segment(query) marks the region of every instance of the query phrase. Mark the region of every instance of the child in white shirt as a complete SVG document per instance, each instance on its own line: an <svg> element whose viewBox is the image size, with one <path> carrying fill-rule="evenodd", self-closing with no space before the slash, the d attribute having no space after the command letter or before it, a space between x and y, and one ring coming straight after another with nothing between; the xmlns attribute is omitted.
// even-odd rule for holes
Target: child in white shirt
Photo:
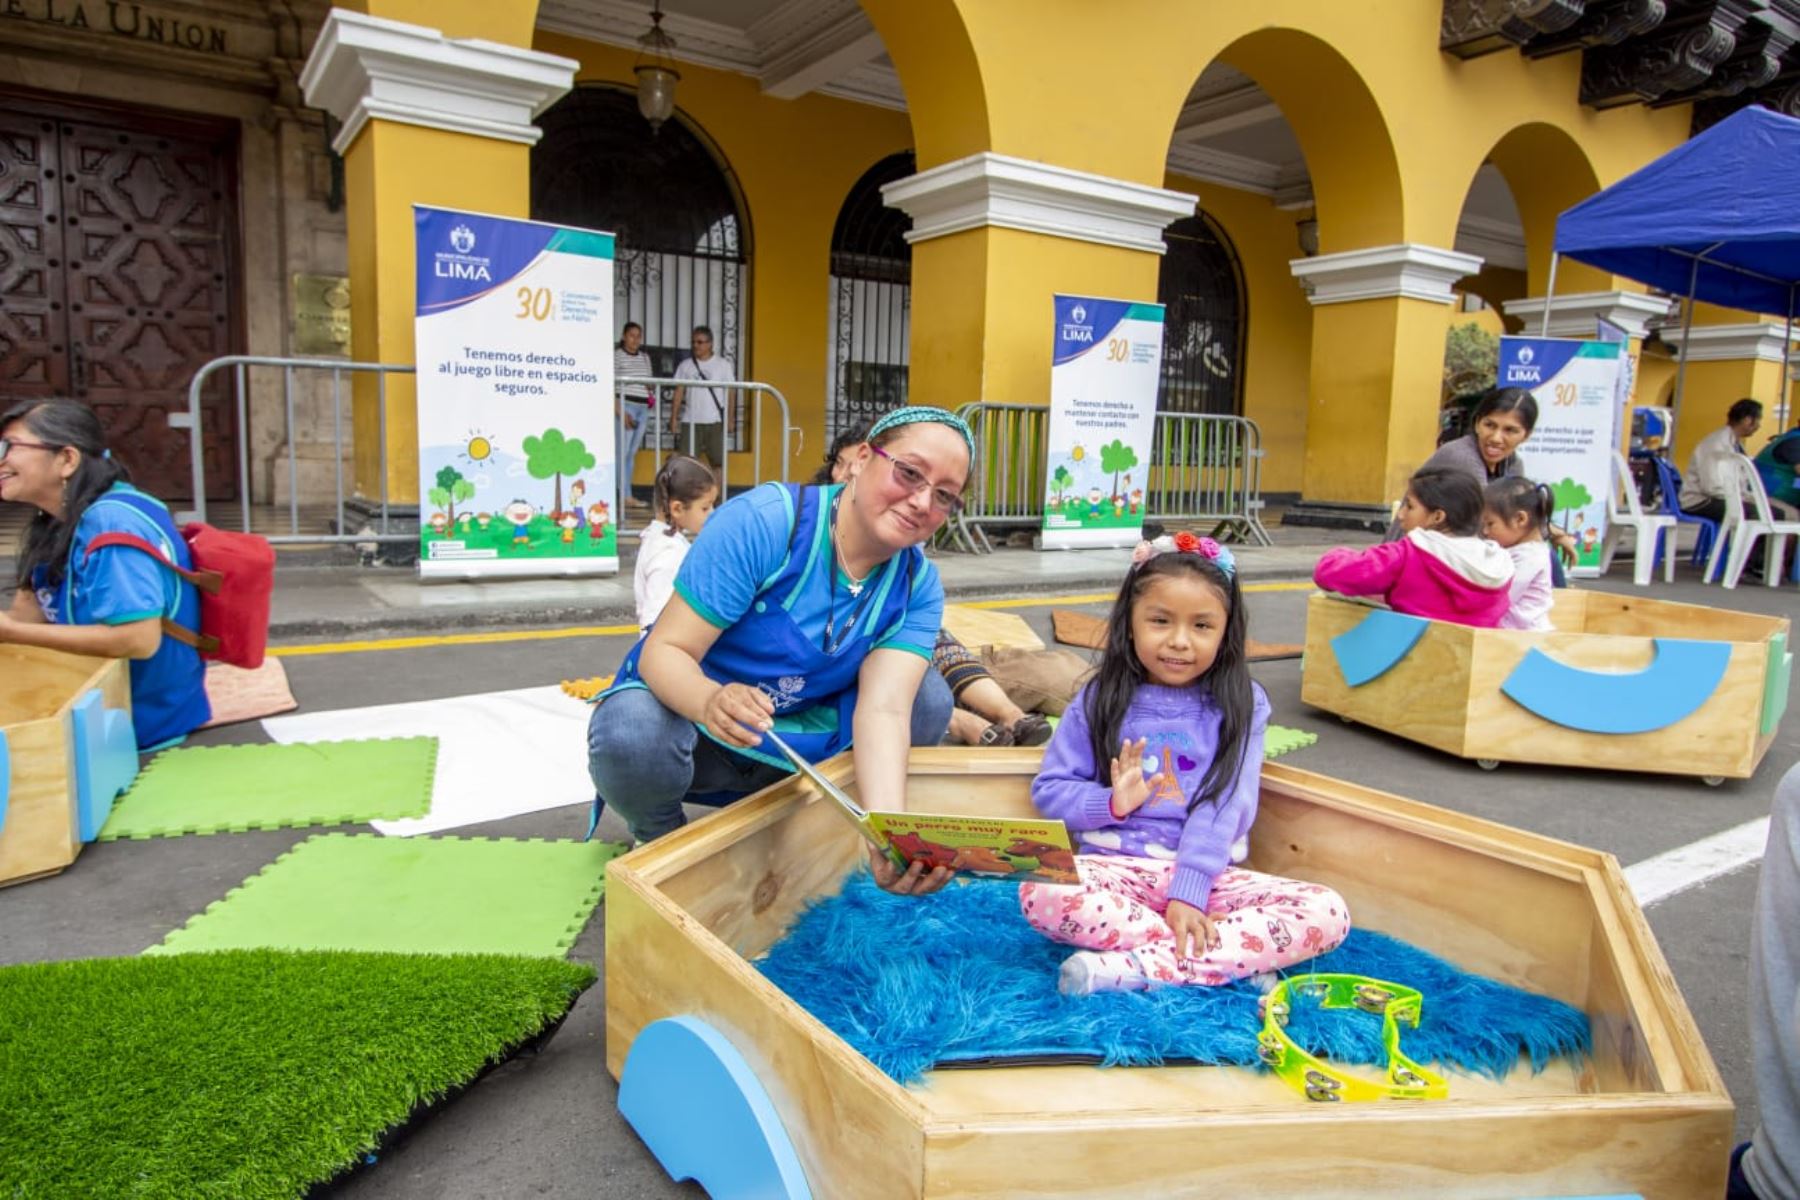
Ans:
<svg viewBox="0 0 1800 1200"><path fill-rule="evenodd" d="M716 475L703 461L684 455L674 455L665 462L655 479L653 504L656 516L641 535L634 577L634 592L639 630L648 630L670 599L678 570L690 547L690 538L701 530L713 509L720 493Z"/></svg>
<svg viewBox="0 0 1800 1200"><path fill-rule="evenodd" d="M1499 628L1544 631L1553 629L1549 616L1553 603L1551 551L1544 538L1554 505L1550 489L1515 475L1489 484L1484 493L1483 535L1508 551L1515 564L1508 609L1499 622Z"/></svg>

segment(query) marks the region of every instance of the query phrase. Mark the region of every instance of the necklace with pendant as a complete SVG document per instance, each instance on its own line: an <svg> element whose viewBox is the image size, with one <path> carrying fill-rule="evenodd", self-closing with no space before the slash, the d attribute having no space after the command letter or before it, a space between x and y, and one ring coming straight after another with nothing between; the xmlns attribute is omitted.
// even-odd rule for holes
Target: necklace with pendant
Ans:
<svg viewBox="0 0 1800 1200"><path fill-rule="evenodd" d="M845 571L848 590L854 602L841 629L837 627L835 607L835 580L836 570L834 570L826 621L820 646L826 654L835 654L854 629L866 602L862 594L870 576L866 575L862 580L852 580ZM829 518L835 565L841 569L841 557L837 552L836 532L837 501L835 497Z"/></svg>
<svg viewBox="0 0 1800 1200"><path fill-rule="evenodd" d="M830 530L835 559L838 566L843 572L850 595L854 598L860 596L873 570L860 579L853 578L844 566L841 552L836 534L838 507L842 492L839 496L834 497L830 517Z"/></svg>

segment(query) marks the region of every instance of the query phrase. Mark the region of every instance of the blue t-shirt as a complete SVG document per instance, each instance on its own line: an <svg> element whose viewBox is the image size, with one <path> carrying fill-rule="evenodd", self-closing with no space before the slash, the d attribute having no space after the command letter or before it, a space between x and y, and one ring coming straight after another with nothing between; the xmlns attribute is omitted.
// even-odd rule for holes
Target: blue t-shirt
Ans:
<svg viewBox="0 0 1800 1200"><path fill-rule="evenodd" d="M748 612L757 592L783 565L794 523L794 514L781 484L765 484L734 496L711 515L679 569L673 588L699 616L719 629L727 628ZM907 650L930 660L942 620L945 593L934 565L923 559L916 571L907 611L899 627L872 648ZM830 570L813 570L788 613L810 640L820 640L835 596L835 622L843 624L852 606L844 576L834 563ZM865 580L865 596L879 591L883 572L905 571L904 554L895 554ZM828 510L837 487L832 486L820 502Z"/></svg>
<svg viewBox="0 0 1800 1200"><path fill-rule="evenodd" d="M48 622L71 625L117 625L165 616L191 631L199 628L199 591L140 550L109 545L87 556L87 542L105 532L127 532L152 543L185 569L193 567L188 548L161 502L119 482L88 506L77 524L64 577L59 586L50 586L46 567L36 567L31 582L39 605ZM180 740L212 716L204 687L204 664L196 650L165 635L153 657L129 662L135 737L141 750Z"/></svg>

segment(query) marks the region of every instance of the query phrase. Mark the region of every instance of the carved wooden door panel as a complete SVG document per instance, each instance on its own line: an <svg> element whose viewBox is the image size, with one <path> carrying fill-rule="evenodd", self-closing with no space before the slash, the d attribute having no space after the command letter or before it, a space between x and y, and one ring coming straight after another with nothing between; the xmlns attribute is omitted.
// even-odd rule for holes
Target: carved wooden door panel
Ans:
<svg viewBox="0 0 1800 1200"><path fill-rule="evenodd" d="M94 406L138 485L165 499L192 499L188 433L168 427L168 413L186 408L187 387L201 364L233 350L236 278L233 144L228 126L105 112L37 97L0 95L0 406L39 396L69 396ZM236 497L236 420L223 377L203 397L204 456L209 499Z"/></svg>
<svg viewBox="0 0 1800 1200"><path fill-rule="evenodd" d="M232 267L228 191L231 185L229 146L207 139L65 121L59 123L73 394L98 410L115 446L127 454L135 481L159 497L187 497L192 490L187 432L168 427L167 413L186 407L187 386L204 362L230 352ZM222 378L205 395L202 421L207 489L211 498L231 498L236 477L235 419Z"/></svg>
<svg viewBox="0 0 1800 1200"><path fill-rule="evenodd" d="M66 314L63 291L63 254L56 124L48 118L0 109L0 410L17 400L67 394L69 383Z"/></svg>

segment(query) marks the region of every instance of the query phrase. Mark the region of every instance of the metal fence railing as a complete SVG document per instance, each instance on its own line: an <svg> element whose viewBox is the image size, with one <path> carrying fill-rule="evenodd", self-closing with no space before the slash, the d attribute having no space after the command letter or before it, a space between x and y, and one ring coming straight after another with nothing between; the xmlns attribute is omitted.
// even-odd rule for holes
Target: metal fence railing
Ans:
<svg viewBox="0 0 1800 1200"><path fill-rule="evenodd" d="M285 461L288 519L286 532L270 531L268 541L278 544L410 543L418 540L416 525L397 531L388 486L389 445L386 395L389 375L414 375L413 365L351 362L333 359L232 355L211 360L198 370L189 386L187 409L169 414L169 425L189 431L193 510L177 514L179 521L208 520L201 401L204 386L217 374L229 371L239 431L237 465L241 529L251 530L250 373L258 369L281 372L281 435L285 448L272 465ZM301 530L301 510L321 507L325 497L302 496L296 437L296 384L303 376L309 388L329 377L334 488L330 532ZM752 484L763 482L765 408L772 405L780 473L770 478L788 479L798 430L793 426L788 401L776 387L759 381L707 381L703 386L750 394L748 431L734 425L738 404L724 404L723 439L728 467L750 460ZM347 451L345 376L373 374L376 382L379 495L362 499L370 508L369 520L359 533L348 528L343 462ZM620 392L627 384L651 387L665 398L647 413L651 423L641 449L651 452L659 469L667 446L674 443L663 425L673 387L694 386L694 381L665 378L635 378L614 382ZM631 534L623 501L631 486L630 472L616 471L615 522L621 537ZM625 444L621 405L614 404L616 447ZM730 494L729 468L722 483L722 492ZM747 450L729 449L747 440ZM685 450L694 448L690 430Z"/></svg>
<svg viewBox="0 0 1800 1200"><path fill-rule="evenodd" d="M1142 474L1142 503L1147 520L1212 525L1212 532L1262 545L1273 544L1261 522L1260 472L1262 455L1260 431L1253 421L1235 416L1163 412L1156 415L1151 457ZM1047 462L1048 409L1041 406L981 402L964 406L958 412L969 424L977 444L977 478L965 498L965 506L950 535L950 540L975 553L992 551L986 528L1008 526L1034 528L1041 526L1051 488Z"/></svg>

